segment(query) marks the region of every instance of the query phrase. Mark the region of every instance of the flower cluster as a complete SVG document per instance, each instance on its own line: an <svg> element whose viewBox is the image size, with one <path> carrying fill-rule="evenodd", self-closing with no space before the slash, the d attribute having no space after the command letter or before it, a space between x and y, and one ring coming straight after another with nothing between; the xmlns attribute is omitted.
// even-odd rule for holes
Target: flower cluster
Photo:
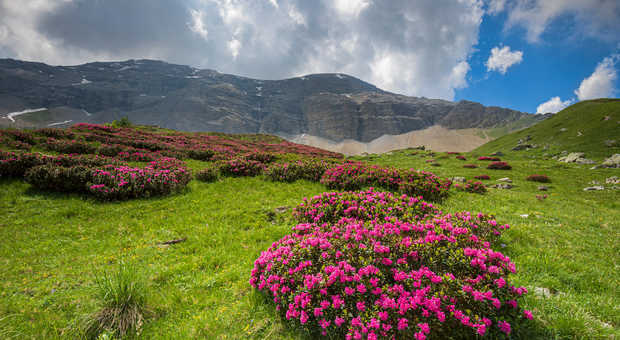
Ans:
<svg viewBox="0 0 620 340"><path fill-rule="evenodd" d="M465 161L466 159L466 157L461 155L458 155L454 158Z"/></svg>
<svg viewBox="0 0 620 340"><path fill-rule="evenodd" d="M429 172L420 171L416 171L412 169L406 170L388 167L382 167L374 165L370 166L363 163L347 162L329 169L322 175L321 182L331 189L348 190L357 190L365 186L375 186L384 188L388 190L398 191L415 196L422 195L426 200L433 201L441 200L447 196L451 181L443 179Z"/></svg>
<svg viewBox="0 0 620 340"><path fill-rule="evenodd" d="M409 338L418 339L486 336L492 338L507 337L521 322L532 317L530 311L520 311L517 300L528 290L508 284L508 276L517 269L507 256L491 248L507 225L499 225L491 216L467 213L443 214L418 198L395 197L388 193L368 191L356 193L326 193L303 202L294 212L301 223L293 228L292 233L276 242L255 261L250 280L250 284L271 297L285 319L311 332L336 338L357 339L376 339Z"/></svg>
<svg viewBox="0 0 620 340"><path fill-rule="evenodd" d="M455 183L454 185L457 190L462 191L473 193L483 194L487 192L487 190L483 183L478 181L474 181L468 180L467 182L459 184L460 183Z"/></svg>
<svg viewBox="0 0 620 340"><path fill-rule="evenodd" d="M485 174L480 175L474 176L475 179L482 180L489 180L490 178L491 177Z"/></svg>
<svg viewBox="0 0 620 340"><path fill-rule="evenodd" d="M551 182L551 179L546 175L536 174L532 174L534 175L528 175L530 176L526 177L526 180L531 181L538 182L547 183Z"/></svg>
<svg viewBox="0 0 620 340"><path fill-rule="evenodd" d="M497 162L493 162L487 166L487 169L502 170L511 170L512 168L508 163L499 161Z"/></svg>
<svg viewBox="0 0 620 340"><path fill-rule="evenodd" d="M314 159L306 159L304 160L299 160L294 162L274 163L268 166L265 170L265 176L272 181L287 182L293 182L300 179L303 179L316 182L320 181L321 178L327 169L335 165L330 161Z"/></svg>
<svg viewBox="0 0 620 340"><path fill-rule="evenodd" d="M219 165L219 169L220 173L224 176L240 177L241 176L258 176L264 171L265 165L261 162L244 158L239 158L237 159L233 159L226 161L222 161Z"/></svg>
<svg viewBox="0 0 620 340"><path fill-rule="evenodd" d="M463 168L477 168L479 167L475 164L465 164L464 163Z"/></svg>
<svg viewBox="0 0 620 340"><path fill-rule="evenodd" d="M480 161L501 161L501 159L497 157L483 156L482 156L477 159Z"/></svg>
<svg viewBox="0 0 620 340"><path fill-rule="evenodd" d="M94 154L97 149L94 145L85 141L48 138L42 146L44 149L58 152L68 154Z"/></svg>

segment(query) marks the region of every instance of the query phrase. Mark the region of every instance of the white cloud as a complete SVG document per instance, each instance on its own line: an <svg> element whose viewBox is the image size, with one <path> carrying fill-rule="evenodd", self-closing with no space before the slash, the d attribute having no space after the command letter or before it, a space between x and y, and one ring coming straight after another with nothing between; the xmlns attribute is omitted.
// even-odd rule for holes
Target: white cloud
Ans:
<svg viewBox="0 0 620 340"><path fill-rule="evenodd" d="M571 99L570 100L562 101L559 96L556 96L551 98L547 101L543 103L538 106L536 112L537 114L554 113L558 112L572 104L575 101Z"/></svg>
<svg viewBox="0 0 620 340"><path fill-rule="evenodd" d="M140 0L73 1L63 0L0 0L0 52L3 56L63 65L97 61L151 58L261 79L279 79L319 72L346 73L371 83L386 90L403 94L453 100L456 89L467 86L468 60L475 49L484 11L483 0L438 1L434 0L397 0L383 1L361 0L265 0L261 1L221 0L162 1ZM114 16L116 20L101 19Z"/></svg>
<svg viewBox="0 0 620 340"><path fill-rule="evenodd" d="M517 64L521 62L523 58L523 51L511 51L509 46L505 46L501 48L497 47L492 48L490 56L486 63L487 69L489 71L497 71L503 74L505 74L510 66Z"/></svg>
<svg viewBox="0 0 620 340"><path fill-rule="evenodd" d="M190 9L191 21L188 25L191 31L197 34L203 38L203 39L207 40L208 36L208 32L205 26L203 19L204 15L203 11L199 10Z"/></svg>
<svg viewBox="0 0 620 340"><path fill-rule="evenodd" d="M505 10L504 9L506 4L506 0L490 0L487 7L487 12L491 15L495 15L500 13Z"/></svg>
<svg viewBox="0 0 620 340"><path fill-rule="evenodd" d="M618 33L620 29L620 1L616 0L516 0L509 10L506 28L510 28L514 26L520 26L525 29L528 42L538 42L540 37L555 20L564 16L575 20L575 24L570 26L572 31L564 31L565 36L575 33L607 40L616 41L620 40Z"/></svg>
<svg viewBox="0 0 620 340"><path fill-rule="evenodd" d="M578 89L574 91L580 100L594 99L599 98L609 97L613 96L615 92L614 83L617 78L617 72L615 68L616 63L620 59L620 55L616 54L605 58L599 63L593 73L582 81Z"/></svg>

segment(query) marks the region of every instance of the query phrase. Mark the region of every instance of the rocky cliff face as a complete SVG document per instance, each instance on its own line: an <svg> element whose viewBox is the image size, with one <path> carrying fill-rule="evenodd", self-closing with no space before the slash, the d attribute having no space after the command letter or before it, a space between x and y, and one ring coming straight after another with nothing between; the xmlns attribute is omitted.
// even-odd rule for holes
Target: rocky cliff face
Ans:
<svg viewBox="0 0 620 340"><path fill-rule="evenodd" d="M385 134L396 135L437 125L452 129L501 126L523 118L526 114L513 110L496 107L486 107L478 103L463 101L456 103L447 101L404 96L386 92L356 78L342 74L317 74L282 80L258 80L151 60L131 60L123 62L98 62L75 66L55 66L0 58L0 126L33 127L68 124L79 122L108 122L126 115L133 122L190 131L214 131L238 133L268 133L290 136L307 134L335 141L350 139L366 143ZM45 107L47 110L6 117L8 113Z"/></svg>

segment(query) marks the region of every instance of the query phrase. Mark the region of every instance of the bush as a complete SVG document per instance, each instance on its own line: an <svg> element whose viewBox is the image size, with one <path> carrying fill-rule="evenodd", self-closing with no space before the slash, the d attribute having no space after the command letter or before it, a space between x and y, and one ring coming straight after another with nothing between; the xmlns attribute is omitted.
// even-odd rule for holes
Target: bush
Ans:
<svg viewBox="0 0 620 340"><path fill-rule="evenodd" d="M40 135L47 137L51 137L57 139L70 139L74 138L75 135L71 132L67 130L63 129L53 128L43 128L35 130L34 129L34 133Z"/></svg>
<svg viewBox="0 0 620 340"><path fill-rule="evenodd" d="M239 159L234 159L222 162L219 166L221 174L225 176L239 177L242 176L258 176L263 172L264 168L264 164L258 161L250 160L243 158Z"/></svg>
<svg viewBox="0 0 620 340"><path fill-rule="evenodd" d="M346 162L333 168L327 169L321 178L320 182L325 185L328 189L347 190L357 190L368 184L368 178L365 164L359 163Z"/></svg>
<svg viewBox="0 0 620 340"><path fill-rule="evenodd" d="M465 164L464 163L463 168L477 168L479 167L475 164Z"/></svg>
<svg viewBox="0 0 620 340"><path fill-rule="evenodd" d="M483 194L487 192L487 190L483 183L481 182L476 181L476 182L468 180L467 182L460 184L456 183L454 185L457 190L462 191L473 193Z"/></svg>
<svg viewBox="0 0 620 340"><path fill-rule="evenodd" d="M214 150L208 149L190 149L188 152L188 156L189 158L203 161L208 161L212 160L212 159L215 154Z"/></svg>
<svg viewBox="0 0 620 340"><path fill-rule="evenodd" d="M208 167L199 171L196 175L196 179L205 182L213 182L217 180L219 176L219 169L216 167Z"/></svg>
<svg viewBox="0 0 620 340"><path fill-rule="evenodd" d="M78 193L87 191L87 183L92 180L93 169L81 165L66 167L50 164L36 166L29 169L25 174L25 180L36 188L42 190L47 190L59 192L73 192Z"/></svg>
<svg viewBox="0 0 620 340"><path fill-rule="evenodd" d="M474 176L475 179L484 180L489 180L490 178L490 176L484 174L482 175Z"/></svg>
<svg viewBox="0 0 620 340"><path fill-rule="evenodd" d="M314 202L306 202L295 210L310 212L301 220L320 222L297 224L291 233L276 242L255 261L249 283L269 296L286 319L311 333L336 338L401 338L414 339L473 338L480 335L495 338L506 337L510 329L531 316L529 312L519 310L517 299L528 290L508 284L508 276L516 270L509 258L490 248L497 242L500 232L509 226L500 226L490 215L463 213L445 215L430 213L434 210L418 201L410 201L407 197L383 199L390 194L371 192L356 193L328 193L312 199L320 206L313 207ZM355 199L355 203L347 203L349 198Z"/></svg>
<svg viewBox="0 0 620 340"><path fill-rule="evenodd" d="M41 165L45 164L45 160L39 154L31 153L24 153L4 152L0 151L0 177L23 177L27 170L35 166Z"/></svg>
<svg viewBox="0 0 620 340"><path fill-rule="evenodd" d="M487 166L487 169L502 170L511 170L512 168L508 163L504 162L493 162Z"/></svg>
<svg viewBox="0 0 620 340"><path fill-rule="evenodd" d="M115 337L124 338L128 335L138 333L143 325L145 319L150 313L147 306L147 291L144 279L136 269L123 263L120 263L117 271L113 273L108 273L104 272L102 276L96 276L97 292L97 296L101 309L87 320L84 331L86 339L98 339L101 333L110 333Z"/></svg>
<svg viewBox="0 0 620 340"><path fill-rule="evenodd" d="M48 138L46 142L43 145L44 148L48 150L56 151L60 153L73 154L92 154L96 152L97 148L93 145L89 143L76 140L59 140L52 138Z"/></svg>
<svg viewBox="0 0 620 340"><path fill-rule="evenodd" d="M255 151L251 153L250 153L245 156L246 159L260 162L264 164L267 164L273 162L276 158L274 154L266 152L261 152Z"/></svg>
<svg viewBox="0 0 620 340"><path fill-rule="evenodd" d="M458 155L454 158L465 161L466 159L466 157L461 155Z"/></svg>
<svg viewBox="0 0 620 340"><path fill-rule="evenodd" d="M483 161L501 161L501 159L497 157L482 156L478 158L478 160Z"/></svg>
<svg viewBox="0 0 620 340"><path fill-rule="evenodd" d="M528 175L530 176L526 177L526 180L531 181L544 183L548 183L552 181L550 179L548 176L544 175L536 174L532 174L534 175Z"/></svg>
<svg viewBox="0 0 620 340"><path fill-rule="evenodd" d="M113 157L117 156L120 152L127 151L128 147L118 144L112 144L114 145L107 144L103 144L97 149L97 153L101 155Z"/></svg>

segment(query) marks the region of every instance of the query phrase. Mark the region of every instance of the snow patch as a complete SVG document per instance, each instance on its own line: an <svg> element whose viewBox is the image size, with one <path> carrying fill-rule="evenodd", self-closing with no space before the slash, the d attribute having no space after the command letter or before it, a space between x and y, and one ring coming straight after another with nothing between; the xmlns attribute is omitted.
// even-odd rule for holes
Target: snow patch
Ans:
<svg viewBox="0 0 620 340"><path fill-rule="evenodd" d="M13 117L24 114L36 112L43 111L47 110L47 108L39 108L35 109L28 109L21 111L8 113L5 118L9 119L10 120L13 122L15 122L14 118Z"/></svg>
<svg viewBox="0 0 620 340"><path fill-rule="evenodd" d="M336 74L336 77L340 79L344 79L344 76L340 74Z"/></svg>
<svg viewBox="0 0 620 340"><path fill-rule="evenodd" d="M51 123L46 126L54 126L66 124L72 122L72 120L65 120L67 121L52 123Z"/></svg>
<svg viewBox="0 0 620 340"><path fill-rule="evenodd" d="M192 79L198 79L202 78L201 76L197 76L193 75L195 76L185 76L185 78Z"/></svg>
<svg viewBox="0 0 620 340"><path fill-rule="evenodd" d="M87 111L83 109L81 111L88 116L89 116L93 115Z"/></svg>
<svg viewBox="0 0 620 340"><path fill-rule="evenodd" d="M79 85L84 85L92 83L92 81L90 81L85 78L83 78L80 83L75 83L71 84L76 86Z"/></svg>

